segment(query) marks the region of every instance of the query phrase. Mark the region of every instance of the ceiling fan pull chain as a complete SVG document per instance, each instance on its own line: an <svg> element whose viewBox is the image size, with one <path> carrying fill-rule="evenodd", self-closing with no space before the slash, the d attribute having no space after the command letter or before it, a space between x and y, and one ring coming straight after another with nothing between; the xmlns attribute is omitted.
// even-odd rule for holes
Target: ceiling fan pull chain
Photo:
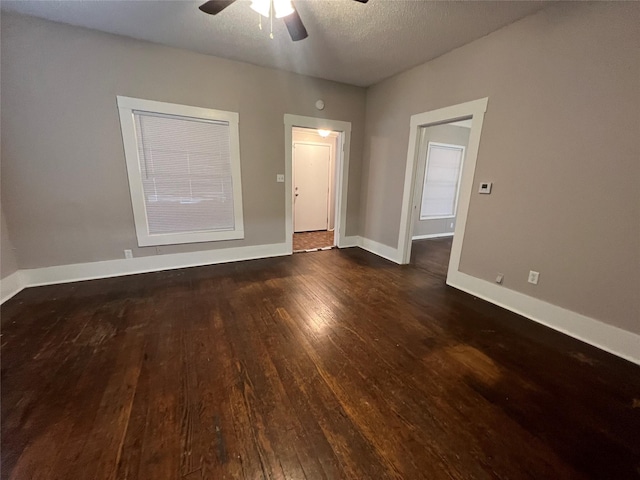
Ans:
<svg viewBox="0 0 640 480"><path fill-rule="evenodd" d="M274 1L272 0L270 0L270 39L272 39L274 38L273 33L273 25L274 5Z"/></svg>

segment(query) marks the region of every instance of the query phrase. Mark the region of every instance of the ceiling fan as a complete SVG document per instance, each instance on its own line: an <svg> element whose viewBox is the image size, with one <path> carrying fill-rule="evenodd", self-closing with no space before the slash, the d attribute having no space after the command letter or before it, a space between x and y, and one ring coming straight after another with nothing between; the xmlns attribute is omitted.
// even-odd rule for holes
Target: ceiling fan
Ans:
<svg viewBox="0 0 640 480"><path fill-rule="evenodd" d="M267 18L274 13L276 18L282 18L293 41L298 41L308 37L307 31L291 0L252 0L251 8ZM199 6L199 9L205 13L212 15L216 15L237 0L210 0ZM367 3L369 0L354 0L360 3Z"/></svg>

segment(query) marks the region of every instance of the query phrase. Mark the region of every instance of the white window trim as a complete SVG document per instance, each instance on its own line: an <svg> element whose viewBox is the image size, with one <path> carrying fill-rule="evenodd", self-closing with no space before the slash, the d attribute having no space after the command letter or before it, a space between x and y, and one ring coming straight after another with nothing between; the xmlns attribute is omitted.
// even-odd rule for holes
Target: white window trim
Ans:
<svg viewBox="0 0 640 480"><path fill-rule="evenodd" d="M244 237L239 139L239 113L133 98L121 96L117 96L117 102L119 113L134 217L135 227L139 246L150 246L240 239ZM229 122L231 165L233 190L234 216L235 229L223 231L204 231L162 234L149 234L145 204L134 118L134 110L200 119L224 121Z"/></svg>
<svg viewBox="0 0 640 480"><path fill-rule="evenodd" d="M425 171L422 186L422 195L424 195L426 185L430 155L432 146L449 148L461 151L461 158L456 191L454 202L453 215L423 216L421 211L419 218L422 221L427 220L456 218L457 213L459 196L465 156L465 147L462 145L449 144L437 142L430 142L428 144L425 165Z"/></svg>

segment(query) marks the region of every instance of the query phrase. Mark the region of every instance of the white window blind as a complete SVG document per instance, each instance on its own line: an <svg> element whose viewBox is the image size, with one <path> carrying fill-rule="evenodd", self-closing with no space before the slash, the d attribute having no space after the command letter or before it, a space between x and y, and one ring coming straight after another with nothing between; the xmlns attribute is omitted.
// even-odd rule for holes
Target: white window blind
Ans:
<svg viewBox="0 0 640 480"><path fill-rule="evenodd" d="M460 146L440 144L430 142L428 146L420 216L421 220L436 218L454 217L456 214L458 193L464 153L464 147Z"/></svg>
<svg viewBox="0 0 640 480"><path fill-rule="evenodd" d="M138 243L142 246L235 239L243 237L237 114L123 97L118 97Z"/></svg>
<svg viewBox="0 0 640 480"><path fill-rule="evenodd" d="M228 122L206 121L181 117L161 116L144 112L134 112L147 220L150 234L234 230L234 209Z"/></svg>

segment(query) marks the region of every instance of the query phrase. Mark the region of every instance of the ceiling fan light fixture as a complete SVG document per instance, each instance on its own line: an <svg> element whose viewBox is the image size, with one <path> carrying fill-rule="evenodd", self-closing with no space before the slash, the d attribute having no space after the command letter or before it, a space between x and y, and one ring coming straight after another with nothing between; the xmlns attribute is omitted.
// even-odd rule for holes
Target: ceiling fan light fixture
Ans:
<svg viewBox="0 0 640 480"><path fill-rule="evenodd" d="M258 26L262 31L262 17L268 18L270 22L270 33L269 37L273 40L273 20L274 16L279 19L282 18L290 36L292 41L296 42L304 39L309 36L307 31L298 13L293 5L292 0L251 0L250 8L259 14ZM217 15L231 5L237 0L208 0L198 7L202 12L211 15ZM362 3L366 3L370 0L354 0ZM316 108L322 109L321 106Z"/></svg>
<svg viewBox="0 0 640 480"><path fill-rule="evenodd" d="M269 17L271 6L271 0L252 0L250 7L252 9L261 15L267 18Z"/></svg>
<svg viewBox="0 0 640 480"><path fill-rule="evenodd" d="M287 16L291 14L295 11L293 6L291 0L273 0L275 15L276 18L282 18Z"/></svg>
<svg viewBox="0 0 640 480"><path fill-rule="evenodd" d="M269 18L272 7L276 18L282 18L291 14L295 11L293 6L291 0L252 0L250 8L257 12L264 17Z"/></svg>

